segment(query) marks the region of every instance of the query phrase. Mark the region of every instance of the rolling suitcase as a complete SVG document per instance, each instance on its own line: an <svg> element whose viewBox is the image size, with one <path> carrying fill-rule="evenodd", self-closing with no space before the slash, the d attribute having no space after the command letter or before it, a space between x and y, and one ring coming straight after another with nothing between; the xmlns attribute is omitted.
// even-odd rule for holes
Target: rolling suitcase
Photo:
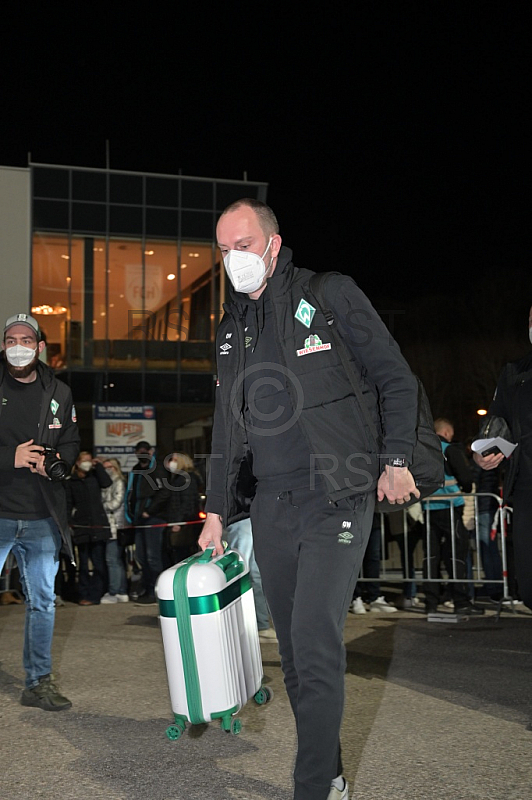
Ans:
<svg viewBox="0 0 532 800"><path fill-rule="evenodd" d="M252 696L260 706L272 698L271 689L262 686L262 665L253 594L249 572L241 554L228 549L223 556L212 557L212 548L203 553L198 553L166 570L159 576L156 587L171 703L175 723L166 730L168 738L176 740L184 733L187 722L198 724L220 719L222 728L235 734L241 731L241 721L234 716Z"/></svg>

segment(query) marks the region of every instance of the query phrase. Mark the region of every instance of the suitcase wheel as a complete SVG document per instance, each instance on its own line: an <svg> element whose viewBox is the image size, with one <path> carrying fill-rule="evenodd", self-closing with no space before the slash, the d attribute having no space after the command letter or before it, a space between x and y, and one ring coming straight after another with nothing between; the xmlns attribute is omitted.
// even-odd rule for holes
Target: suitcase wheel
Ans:
<svg viewBox="0 0 532 800"><path fill-rule="evenodd" d="M185 727L184 723L180 722L169 726L166 731L166 735L170 740L174 741L178 740L185 731Z"/></svg>
<svg viewBox="0 0 532 800"><path fill-rule="evenodd" d="M237 718L233 718L231 722L230 728L230 732L234 735L238 735L241 732L242 728L242 724L241 720Z"/></svg>
<svg viewBox="0 0 532 800"><path fill-rule="evenodd" d="M273 699L273 690L267 686L262 686L257 692L254 696L255 702L259 705L263 705L269 702Z"/></svg>

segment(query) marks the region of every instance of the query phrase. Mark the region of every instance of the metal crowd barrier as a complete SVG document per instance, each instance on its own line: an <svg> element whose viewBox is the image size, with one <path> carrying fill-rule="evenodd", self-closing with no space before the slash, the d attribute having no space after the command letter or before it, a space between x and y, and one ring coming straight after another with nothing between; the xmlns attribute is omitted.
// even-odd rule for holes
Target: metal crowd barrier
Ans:
<svg viewBox="0 0 532 800"><path fill-rule="evenodd" d="M426 582L445 584L452 583L486 583L500 585L503 598L509 598L507 544L507 531L508 521L513 510L510 506L506 506L498 495L490 493L469 493L459 492L454 494L443 495L432 495L421 501L423 512L424 542L423 557L427 564L427 576L410 576L405 574L409 541L413 522L409 522L409 509L399 510L391 514L377 513L380 518L381 542L381 557L379 577L365 577L362 570L359 582L414 583L418 584ZM471 541L475 543L474 548L470 548L470 552L476 557L472 559L472 574L465 577L456 577L456 530L455 523L457 515L454 504L449 503L450 528L452 532L451 541L452 574L444 576L431 575L431 547L430 508L432 504L459 497L471 498L474 506L474 528L470 530ZM482 552L480 536L479 515L479 502L480 498L490 498L498 505L491 522L490 535L491 541L496 541L502 564L502 574L500 579L485 578L483 574ZM391 535L391 541L397 541L401 537L403 541L404 562L401 570L389 568L383 555L386 551L386 546L390 541L386 536L385 517L398 518L401 514L401 521L393 520L393 527L402 529L402 533ZM437 571L441 573L441 563Z"/></svg>

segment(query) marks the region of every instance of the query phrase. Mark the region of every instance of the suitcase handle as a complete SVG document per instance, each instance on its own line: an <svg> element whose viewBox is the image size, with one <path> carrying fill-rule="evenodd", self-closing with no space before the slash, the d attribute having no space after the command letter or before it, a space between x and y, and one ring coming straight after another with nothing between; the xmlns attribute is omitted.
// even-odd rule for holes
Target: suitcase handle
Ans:
<svg viewBox="0 0 532 800"><path fill-rule="evenodd" d="M227 579L229 580L243 570L243 566L241 570L240 567L241 562L240 559L239 554L234 551L230 551L214 562L223 572L227 574ZM209 563L212 559L212 554L215 548L208 548L196 558L196 563ZM229 573L235 573L233 574L229 575Z"/></svg>

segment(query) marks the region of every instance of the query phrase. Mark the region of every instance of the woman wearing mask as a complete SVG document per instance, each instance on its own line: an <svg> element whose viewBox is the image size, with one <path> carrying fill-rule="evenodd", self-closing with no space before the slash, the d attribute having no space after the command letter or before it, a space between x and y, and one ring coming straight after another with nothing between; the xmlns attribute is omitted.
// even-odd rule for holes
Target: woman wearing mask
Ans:
<svg viewBox="0 0 532 800"><path fill-rule="evenodd" d="M127 582L124 559L124 548L119 539L120 533L125 526L124 503L126 481L117 458L111 458L103 462L103 466L112 481L111 485L106 488L102 489L102 502L109 522L111 537L106 543L105 555L108 573L108 591L101 599L101 604L108 604L120 602L128 602L129 598L127 592Z"/></svg>
<svg viewBox="0 0 532 800"><path fill-rule="evenodd" d="M166 467L171 475L169 482L172 490L167 512L169 521L174 523L194 521L199 519L202 480L195 468L192 459L187 454L179 453L174 453L166 459ZM195 525L184 525L174 524L168 528L168 535L167 554L171 564L177 563L197 551L197 542L203 521Z"/></svg>
<svg viewBox="0 0 532 800"><path fill-rule="evenodd" d="M106 590L107 582L107 572L105 556L106 541L110 536L108 519L101 500L101 490L111 485L111 479L100 462L95 459L89 451L81 451L73 468L71 479L65 482L67 494L67 505L70 525L72 526L74 542L78 549L79 561L78 587L81 606L91 606L99 603ZM89 559L92 564L92 576L89 570Z"/></svg>

